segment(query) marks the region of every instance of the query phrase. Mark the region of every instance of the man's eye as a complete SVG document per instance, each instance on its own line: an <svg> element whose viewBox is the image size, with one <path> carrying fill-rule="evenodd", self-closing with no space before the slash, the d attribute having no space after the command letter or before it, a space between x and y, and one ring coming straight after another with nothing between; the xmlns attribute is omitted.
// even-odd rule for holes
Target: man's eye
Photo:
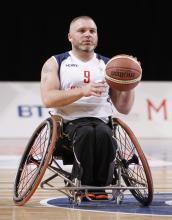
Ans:
<svg viewBox="0 0 172 220"><path fill-rule="evenodd" d="M86 31L82 29L80 30L79 31L79 32L84 33Z"/></svg>

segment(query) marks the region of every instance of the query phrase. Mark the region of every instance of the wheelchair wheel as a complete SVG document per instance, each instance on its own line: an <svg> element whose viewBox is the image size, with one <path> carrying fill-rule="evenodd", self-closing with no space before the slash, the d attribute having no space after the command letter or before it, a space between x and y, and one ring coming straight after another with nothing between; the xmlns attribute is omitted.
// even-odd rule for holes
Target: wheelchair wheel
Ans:
<svg viewBox="0 0 172 220"><path fill-rule="evenodd" d="M134 134L128 126L124 122L117 118L116 117L113 121L116 128L115 130L115 134L114 136L117 142L118 146L117 157L117 161L119 162L121 169L121 175L123 179L125 184L130 187L138 187L138 189L130 189L130 191L133 195L142 205L147 206L152 202L153 196L153 182L151 172L146 158Z"/></svg>
<svg viewBox="0 0 172 220"><path fill-rule="evenodd" d="M38 126L29 140L20 162L16 177L14 184L14 192L13 199L16 205L24 205L31 197L39 185L48 165L53 152L57 137L57 124L54 118L52 117L45 120Z"/></svg>

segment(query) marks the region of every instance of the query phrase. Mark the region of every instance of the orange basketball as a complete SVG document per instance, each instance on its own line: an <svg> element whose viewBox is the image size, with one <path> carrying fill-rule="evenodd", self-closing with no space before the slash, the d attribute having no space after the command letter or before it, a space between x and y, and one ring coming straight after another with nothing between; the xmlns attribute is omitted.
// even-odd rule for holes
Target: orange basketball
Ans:
<svg viewBox="0 0 172 220"><path fill-rule="evenodd" d="M122 91L127 91L132 89L136 87L140 81L142 76L142 69L139 61L135 58L129 55L121 54L123 55L118 55L111 58L106 65L105 72L105 78L108 84L112 89L116 89Z"/></svg>

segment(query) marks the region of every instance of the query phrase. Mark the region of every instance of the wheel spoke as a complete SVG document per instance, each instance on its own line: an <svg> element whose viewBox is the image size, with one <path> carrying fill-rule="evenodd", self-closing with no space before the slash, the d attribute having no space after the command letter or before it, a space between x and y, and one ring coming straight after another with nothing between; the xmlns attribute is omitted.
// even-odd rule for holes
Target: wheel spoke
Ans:
<svg viewBox="0 0 172 220"><path fill-rule="evenodd" d="M153 191L151 183L152 183L152 178L148 164L135 136L134 135L128 127L128 126L119 120L116 126L115 133L114 137L117 143L118 148L117 155L117 160L120 165L118 166L122 166L122 177L124 181L127 186L134 186L139 188L137 189L132 189L130 190L131 192L138 201L145 205L148 205L152 201L153 195L152 196Z"/></svg>
<svg viewBox="0 0 172 220"><path fill-rule="evenodd" d="M54 119L51 118L44 121L38 126L33 134L29 140L24 153L22 157L16 177L14 187L14 194L13 198L16 204L19 205L26 203L31 196L32 196L39 184L44 174L47 167L53 151L57 137L57 132L56 123Z"/></svg>

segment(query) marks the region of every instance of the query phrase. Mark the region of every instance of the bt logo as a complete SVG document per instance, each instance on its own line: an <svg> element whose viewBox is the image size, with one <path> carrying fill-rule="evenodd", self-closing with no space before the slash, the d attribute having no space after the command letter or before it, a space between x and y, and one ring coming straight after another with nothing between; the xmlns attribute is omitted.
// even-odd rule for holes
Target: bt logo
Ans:
<svg viewBox="0 0 172 220"><path fill-rule="evenodd" d="M20 105L17 107L18 115L19 117L26 118L33 117L31 116L43 117L43 107L40 105Z"/></svg>

